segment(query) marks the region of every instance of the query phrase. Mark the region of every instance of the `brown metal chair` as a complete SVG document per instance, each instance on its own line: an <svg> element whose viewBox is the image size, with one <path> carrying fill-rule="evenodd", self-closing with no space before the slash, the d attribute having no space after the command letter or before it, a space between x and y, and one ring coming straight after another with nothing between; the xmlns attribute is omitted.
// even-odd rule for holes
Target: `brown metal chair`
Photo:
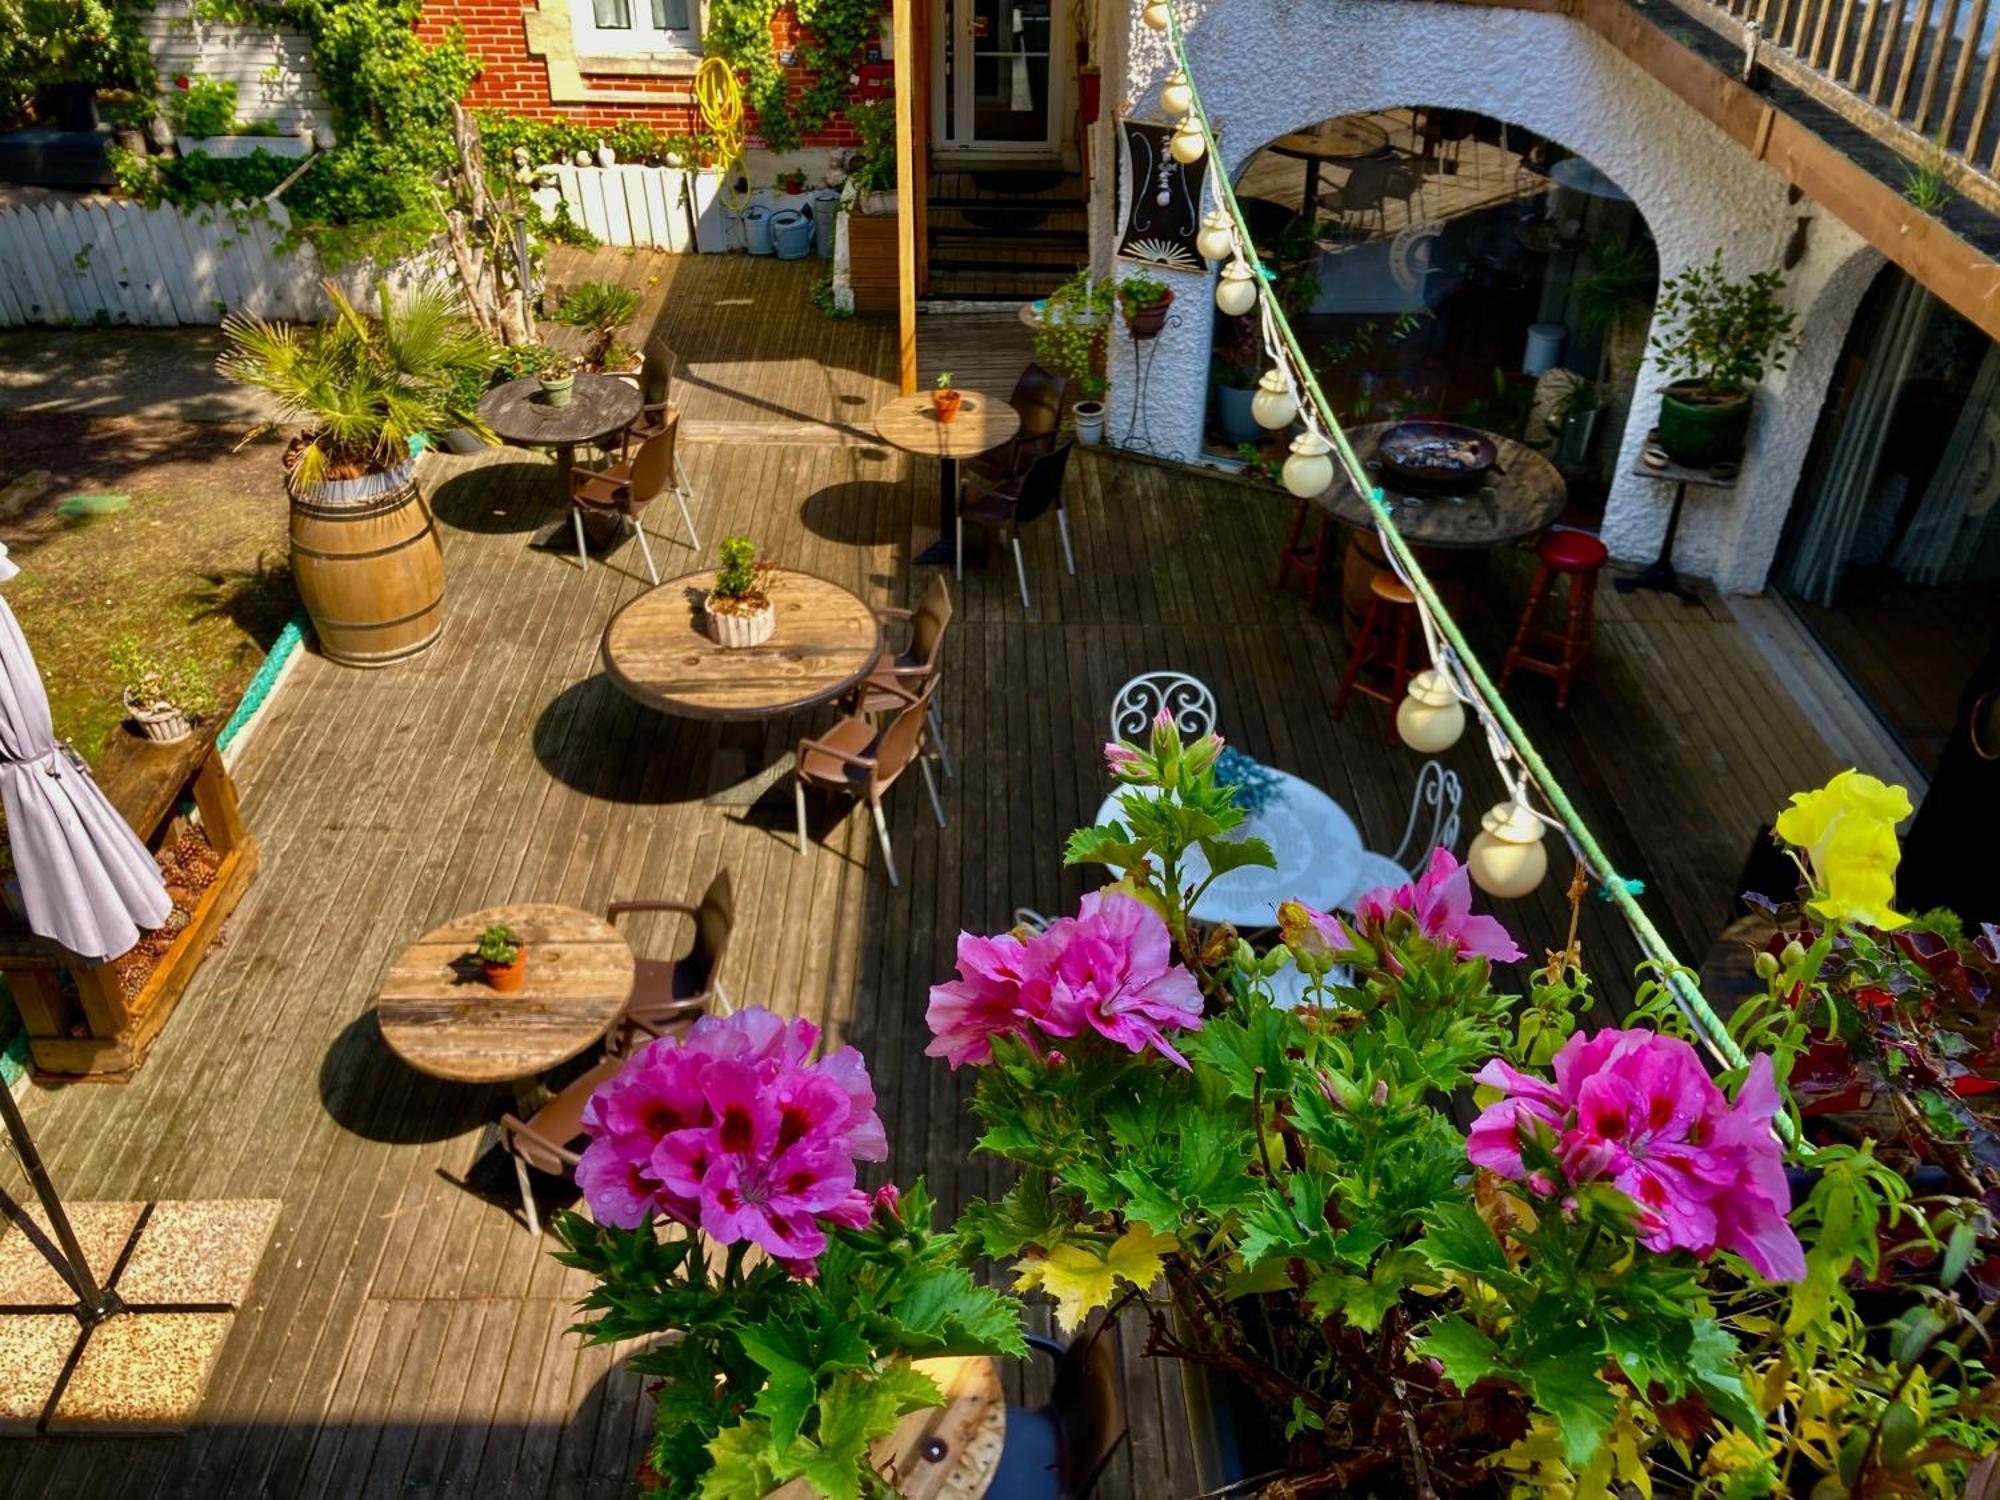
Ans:
<svg viewBox="0 0 2000 1500"><path fill-rule="evenodd" d="M581 568L587 571L588 557L583 521L584 512L621 515L633 522L650 579L657 586L660 580L643 523L643 510L662 494L671 492L677 500L695 546L699 547L685 493L676 481L678 413L669 412L662 432L643 443L631 460L600 471L578 466L572 470L570 486L571 511Z"/></svg>
<svg viewBox="0 0 2000 1500"><path fill-rule="evenodd" d="M956 576L963 579L964 531L967 522L1003 533L1013 553L1024 608L1031 605L1020 541L1020 529L1053 508L1057 515L1068 573L1076 573L1062 497L1065 472L1074 444L1064 443L1033 460L1021 473L990 482L969 474L962 483L955 535Z"/></svg>
<svg viewBox="0 0 2000 1500"><path fill-rule="evenodd" d="M921 766L938 826L945 826L946 819L934 774L927 758L927 712L937 684L934 680L914 693L904 694L905 704L887 726L878 730L866 715L856 712L819 737L802 739L798 745L795 788L800 856L808 852L806 789L810 786L868 800L892 887L898 882L882 798L912 762Z"/></svg>
<svg viewBox="0 0 2000 1500"><path fill-rule="evenodd" d="M499 1121L502 1146L514 1160L526 1226L538 1238L542 1230L534 1199L530 1167L553 1176L569 1178L579 1159L579 1153L571 1148L582 1132L581 1116L587 1102L596 1089L625 1065L625 1058L612 1055L564 1087L524 1122L509 1111Z"/></svg>
<svg viewBox="0 0 2000 1500"><path fill-rule="evenodd" d="M884 606L874 611L882 621L907 621L910 625L910 648L897 656L883 658L853 697L852 711L869 716L906 708L910 696L940 682L942 646L954 613L949 587L941 573L934 574L916 611ZM927 719L945 776L954 775L943 730L936 695L931 696Z"/></svg>
<svg viewBox="0 0 2000 1500"><path fill-rule="evenodd" d="M626 1054L643 1041L683 1029L711 1007L726 1011L729 1003L718 978L734 926L733 890L728 869L719 870L697 904L678 901L646 899L610 902L605 918L615 926L624 915L637 912L676 912L692 918L693 936L688 952L673 960L637 959L632 994L615 1030L616 1050Z"/></svg>
<svg viewBox="0 0 2000 1500"><path fill-rule="evenodd" d="M1068 1346L1035 1334L1026 1335L1029 1346L1051 1357L1056 1365L1050 1402L1040 1407L1007 1407L1002 1455L987 1493L991 1500L1084 1500L1093 1490L1107 1462L1129 1431L1117 1322L1100 1319L1082 1329Z"/></svg>
<svg viewBox="0 0 2000 1500"><path fill-rule="evenodd" d="M1018 472L1030 460L1049 451L1058 430L1067 387L1066 377L1032 361L1019 378L1008 401L1019 417L1020 426L1016 436L995 452L969 460L964 467L991 480Z"/></svg>
<svg viewBox="0 0 2000 1500"><path fill-rule="evenodd" d="M665 429L671 407L672 375L677 362L675 353L660 337L654 336L646 342L639 380L642 403L641 414L626 428L621 445L621 459L628 454L630 446L658 435Z"/></svg>

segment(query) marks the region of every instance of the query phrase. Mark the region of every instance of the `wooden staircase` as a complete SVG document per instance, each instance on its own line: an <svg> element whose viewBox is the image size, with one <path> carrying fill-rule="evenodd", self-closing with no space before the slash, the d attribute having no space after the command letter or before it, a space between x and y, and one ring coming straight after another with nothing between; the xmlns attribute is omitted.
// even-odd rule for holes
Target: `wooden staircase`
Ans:
<svg viewBox="0 0 2000 1500"><path fill-rule="evenodd" d="M1021 301L1047 296L1089 258L1087 204L1080 177L1055 170L946 168L931 171L928 203L929 300Z"/></svg>

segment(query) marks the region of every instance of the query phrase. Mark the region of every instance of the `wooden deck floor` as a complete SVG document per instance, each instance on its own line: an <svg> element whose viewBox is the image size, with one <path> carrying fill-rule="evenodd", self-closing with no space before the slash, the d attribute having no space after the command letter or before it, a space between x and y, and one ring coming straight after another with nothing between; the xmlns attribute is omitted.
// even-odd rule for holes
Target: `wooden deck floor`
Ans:
<svg viewBox="0 0 2000 1500"><path fill-rule="evenodd" d="M959 775L945 787L950 826L935 829L913 784L889 808L904 882L888 888L861 815L821 808L809 859L795 853L785 798L741 814L703 804L717 729L641 711L597 671L602 624L645 580L630 546L584 575L564 547L533 544L561 520L547 461L505 450L427 470L447 554L449 627L421 661L371 674L304 657L249 740L237 770L264 871L141 1074L129 1086L33 1090L26 1109L61 1182L73 1197L279 1197L284 1213L195 1430L180 1438L0 1442L0 1500L50 1496L610 1495L623 1493L649 1417L636 1380L563 1333L578 1287L511 1216L506 1175L461 1186L479 1129L503 1106L501 1093L430 1082L385 1053L370 1008L381 974L409 938L454 914L499 901L694 895L724 865L736 876L740 928L724 979L732 998L811 1016L869 1053L901 1178L927 1175L946 1207L999 1186L995 1170L969 1157L968 1079L922 1057L925 987L948 974L956 931L1005 927L1015 906L1066 909L1086 883L1056 862L1061 835L1088 818L1105 790L1098 755L1109 698L1130 673L1164 666L1194 671L1217 690L1226 734L1250 753L1318 781L1353 812L1371 847L1395 845L1418 762L1383 742L1379 710L1362 703L1339 725L1326 712L1345 654L1334 625L1270 586L1287 510L1281 497L1147 463L1087 455L1072 477L1078 575L1066 576L1052 527L1029 545L1030 611L1001 567L970 569L960 593L943 710ZM873 442L868 416L891 392L892 332L876 322L822 320L805 301L816 265L599 253L602 270L646 287L648 315L680 353L701 552L656 508L662 573L708 562L726 531L885 604L911 602L929 575L908 565L914 518L929 515L934 472ZM1600 593L1600 662L1566 718L1536 680L1517 693L1545 749L1690 959L1720 923L1741 853L1786 792L1832 769L1827 750L1764 681L1724 610ZM1193 1493L1174 1387L1134 1359L1134 1437L1101 1488L1110 1500ZM1503 913L1531 953L1560 941L1559 882ZM1633 947L1592 900L1585 936L1613 1004ZM1470 740L1454 752L1472 819L1499 791ZM1500 569L1485 637L1510 625L1519 583ZM641 950L662 951L679 933L638 927ZM771 727L773 749L820 719Z"/></svg>

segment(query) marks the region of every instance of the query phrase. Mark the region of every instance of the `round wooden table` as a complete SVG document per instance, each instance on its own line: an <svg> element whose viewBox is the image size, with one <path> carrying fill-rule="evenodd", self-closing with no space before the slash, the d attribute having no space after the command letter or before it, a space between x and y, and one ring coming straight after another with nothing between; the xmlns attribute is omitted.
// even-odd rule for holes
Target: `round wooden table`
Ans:
<svg viewBox="0 0 2000 1500"><path fill-rule="evenodd" d="M1555 465L1540 453L1513 439L1490 433L1499 457L1480 487L1455 495L1414 494L1382 485L1397 529L1417 552L1419 560L1452 614L1466 619L1475 608L1488 554L1495 548L1543 533L1559 517L1566 503L1566 485ZM1344 624L1350 641L1357 635L1374 575L1388 568L1367 503L1341 477L1313 503L1355 533L1346 552L1342 590ZM1347 437L1364 464L1371 464L1382 436L1398 423L1384 422L1348 428Z"/></svg>
<svg viewBox="0 0 2000 1500"><path fill-rule="evenodd" d="M728 721L777 718L842 695L865 679L882 653L882 627L872 608L850 591L810 573L772 567L767 588L777 616L773 634L760 646L730 649L716 644L707 633L701 607L715 576L712 569L672 579L630 601L613 616L602 635L601 659L613 683L638 702L675 716Z"/></svg>
<svg viewBox="0 0 2000 1500"><path fill-rule="evenodd" d="M894 1431L871 1446L871 1457L879 1471L889 1477L902 1500L976 1500L987 1493L998 1471L1005 1440L1006 1405L997 1362L986 1356L950 1356L916 1360L913 1367L931 1376L947 1399L943 1406L920 1410L904 1417ZM769 1500L809 1500L817 1493L801 1479L775 1490Z"/></svg>
<svg viewBox="0 0 2000 1500"><path fill-rule="evenodd" d="M1317 212L1320 174L1322 163L1347 163L1384 156L1392 148L1387 129L1362 116L1344 116L1324 121L1312 128L1279 136L1265 148L1278 155L1302 160L1306 166L1302 202L1308 215Z"/></svg>
<svg viewBox="0 0 2000 1500"><path fill-rule="evenodd" d="M1019 415L1008 402L977 391L963 389L960 410L952 422L939 422L931 393L922 392L894 399L876 411L873 424L883 441L906 452L939 458L940 468L938 539L915 559L924 563L947 563L953 560L952 538L958 500L958 461L987 453L1013 439L1021 429Z"/></svg>
<svg viewBox="0 0 2000 1500"><path fill-rule="evenodd" d="M542 1074L581 1053L607 1033L631 997L635 958L619 932L599 916L562 905L531 903L488 908L456 918L414 942L391 967L377 1002L383 1039L410 1066L433 1077L473 1084L512 1083L524 1098L530 1097ZM511 925L527 947L527 969L521 989L505 994L485 984L474 952L480 934L488 925Z"/></svg>
<svg viewBox="0 0 2000 1500"><path fill-rule="evenodd" d="M479 401L479 415L502 441L518 446L551 448L555 452L563 499L567 501L575 446L620 434L640 415L642 404L637 383L616 375L579 374L574 377L572 401L566 406L550 405L536 376L524 377L496 387Z"/></svg>

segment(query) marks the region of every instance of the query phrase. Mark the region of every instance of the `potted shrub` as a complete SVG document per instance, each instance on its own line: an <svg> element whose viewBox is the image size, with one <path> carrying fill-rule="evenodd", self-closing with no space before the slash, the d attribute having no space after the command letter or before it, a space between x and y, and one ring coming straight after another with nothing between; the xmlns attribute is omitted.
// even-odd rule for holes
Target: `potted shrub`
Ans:
<svg viewBox="0 0 2000 1500"><path fill-rule="evenodd" d="M546 361L537 374L544 401L551 407L566 407L572 403L575 371L574 361L558 353Z"/></svg>
<svg viewBox="0 0 2000 1500"><path fill-rule="evenodd" d="M784 192L789 196L797 196L803 194L806 184L806 177L803 171L795 169L784 173L780 180Z"/></svg>
<svg viewBox="0 0 2000 1500"><path fill-rule="evenodd" d="M1135 341L1155 338L1163 330L1167 314L1173 300L1173 293L1163 282L1146 276L1127 276L1117 283L1116 294L1129 332Z"/></svg>
<svg viewBox="0 0 2000 1500"><path fill-rule="evenodd" d="M1032 343L1036 359L1066 378L1076 398L1070 409L1078 443L1091 447L1102 440L1108 383L1104 373L1104 338L1116 297L1110 283L1094 283L1087 268L1081 268L1040 304Z"/></svg>
<svg viewBox="0 0 2000 1500"><path fill-rule="evenodd" d="M126 635L107 652L110 664L121 680L123 706L147 739L163 743L177 742L191 735L195 723L214 708L215 697L197 660L190 654L176 658L157 654L143 647L136 637Z"/></svg>
<svg viewBox="0 0 2000 1500"><path fill-rule="evenodd" d="M775 628L775 610L765 587L769 571L758 563L755 545L747 536L725 537L720 548L721 564L712 587L704 601L705 624L710 637L725 648L743 648L759 645L770 638Z"/></svg>
<svg viewBox="0 0 2000 1500"><path fill-rule="evenodd" d="M281 136L271 121L241 122L237 117L238 85L232 81L179 74L167 99L166 117L181 156L203 153L220 158L247 157L262 149L278 156L301 157L309 153L310 145L304 138Z"/></svg>
<svg viewBox="0 0 2000 1500"><path fill-rule="evenodd" d="M1781 306L1782 276L1770 270L1733 280L1724 273L1720 249L1709 264L1690 266L1664 283L1657 302L1654 334L1661 366L1671 381L1662 391L1658 430L1658 444L1678 463L1695 467L1736 459L1742 451L1750 423L1752 390L1768 370L1782 370L1801 340L1796 314Z"/></svg>
<svg viewBox="0 0 2000 1500"><path fill-rule="evenodd" d="M950 423L957 415L963 402L963 393L954 387L952 371L941 371L936 380L932 400L937 419L940 423Z"/></svg>
<svg viewBox="0 0 2000 1500"><path fill-rule="evenodd" d="M493 436L470 401L482 377L495 367L498 353L465 313L456 292L441 283L420 286L396 298L379 282L377 316L365 316L331 283L325 286L337 315L318 327L281 326L241 312L224 320L227 348L217 365L227 379L266 390L278 399L279 422L299 421L302 429L284 452L291 504L292 573L326 656L356 666L381 666L426 650L443 630L443 561L436 528L417 483L412 441L422 434L464 429L491 443Z"/></svg>
<svg viewBox="0 0 2000 1500"><path fill-rule="evenodd" d="M518 991L524 982L527 959L527 948L517 932L508 924L494 924L485 928L478 938L476 950L484 982L497 992L508 993Z"/></svg>
<svg viewBox="0 0 2000 1500"><path fill-rule="evenodd" d="M577 364L586 372L623 373L636 372L643 362L638 352L623 336L640 303L637 292L611 281L585 281L570 289L553 315L555 321L583 332L586 344Z"/></svg>

